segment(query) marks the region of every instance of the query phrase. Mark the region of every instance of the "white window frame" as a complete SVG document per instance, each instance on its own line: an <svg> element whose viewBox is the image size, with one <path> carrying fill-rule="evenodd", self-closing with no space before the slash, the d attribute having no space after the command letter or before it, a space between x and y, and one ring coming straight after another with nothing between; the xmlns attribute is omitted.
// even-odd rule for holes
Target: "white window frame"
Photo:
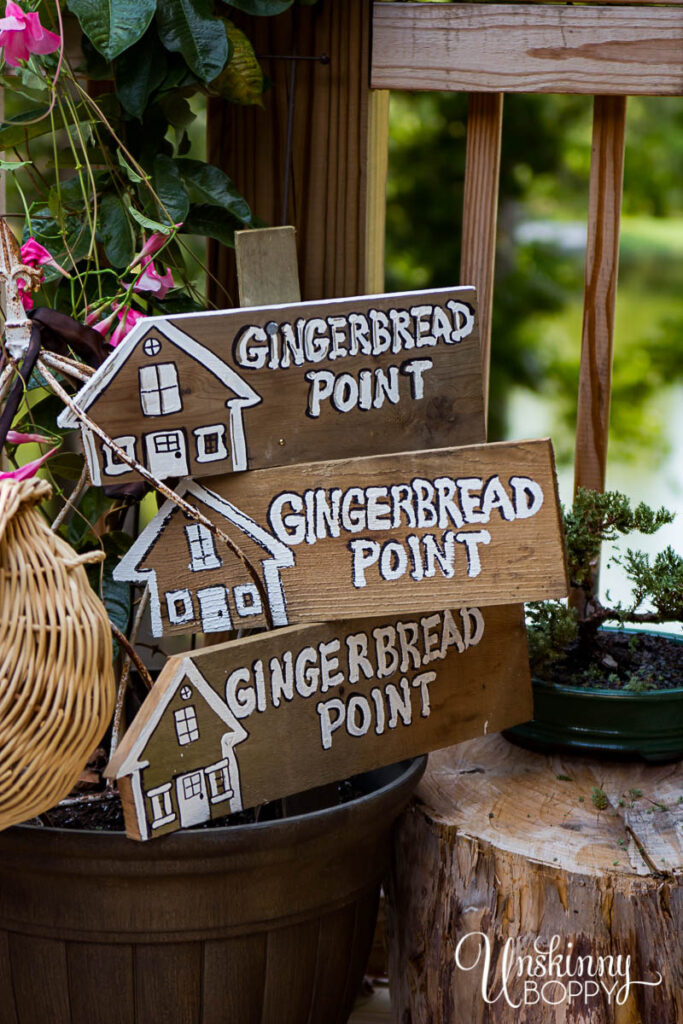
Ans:
<svg viewBox="0 0 683 1024"><path fill-rule="evenodd" d="M169 782L148 790L146 795L150 799L153 813L152 829L156 829L175 820L176 815L172 808L171 793L172 784Z"/></svg>
<svg viewBox="0 0 683 1024"><path fill-rule="evenodd" d="M200 769L195 772L186 775L181 779L183 792L183 798L186 802L196 797L202 795L204 791L202 781L202 771ZM191 786L193 791L188 794L188 786Z"/></svg>
<svg viewBox="0 0 683 1024"><path fill-rule="evenodd" d="M238 616L242 618L246 617L257 616L263 612L261 597L254 583L249 583L235 586L233 592L234 602ZM251 604L247 604L245 600L248 594L253 600Z"/></svg>
<svg viewBox="0 0 683 1024"><path fill-rule="evenodd" d="M214 804L233 797L234 795L234 790L231 783L228 757L227 757L209 766L204 769L209 785L210 795L210 803ZM217 777L220 775L225 781L225 790L222 792L218 791L217 784Z"/></svg>
<svg viewBox="0 0 683 1024"><path fill-rule="evenodd" d="M185 531L191 559L189 566L190 570L194 572L220 568L223 563L216 551L215 538L209 529L202 523L192 523L185 526Z"/></svg>
<svg viewBox="0 0 683 1024"><path fill-rule="evenodd" d="M229 457L229 453L225 443L225 431L226 429L224 424L218 424L207 426L194 428L193 433L196 439L196 461L199 463L205 463L224 460ZM217 451L213 453L206 452L206 444L207 438L213 435L217 437Z"/></svg>
<svg viewBox="0 0 683 1024"><path fill-rule="evenodd" d="M139 394L142 411L145 416L153 416L166 415L183 410L177 367L174 362L156 363L139 367Z"/></svg>
<svg viewBox="0 0 683 1024"><path fill-rule="evenodd" d="M179 745L183 746L199 740L200 736L199 728L195 705L187 705L174 711L174 722L177 739Z"/></svg>
<svg viewBox="0 0 683 1024"><path fill-rule="evenodd" d="M178 590L170 591L165 594L169 623L172 625L183 625L195 620L195 612L191 593L189 589L180 589ZM185 609L181 612L176 611L177 605L181 600Z"/></svg>
<svg viewBox="0 0 683 1024"><path fill-rule="evenodd" d="M118 460L115 452L106 444L102 444L103 462L103 471L105 476L117 476L130 471L130 467L124 462ZM136 435L124 435L112 439L128 456L134 459L137 458L135 449L137 440Z"/></svg>

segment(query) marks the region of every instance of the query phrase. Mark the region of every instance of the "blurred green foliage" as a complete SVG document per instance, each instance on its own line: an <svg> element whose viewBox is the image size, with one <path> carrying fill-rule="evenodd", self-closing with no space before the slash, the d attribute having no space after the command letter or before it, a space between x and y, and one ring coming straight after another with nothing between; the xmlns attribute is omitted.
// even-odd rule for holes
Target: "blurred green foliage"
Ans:
<svg viewBox="0 0 683 1024"><path fill-rule="evenodd" d="M512 388L526 388L551 400L558 416L556 440L561 457L572 453L580 353L585 233L590 163L592 103L590 96L507 95L504 110L496 276L494 298L489 433L491 441L505 436ZM683 317L680 264L683 205L683 99L635 97L628 100L626 158L611 427L611 452L624 455L655 441L663 452L660 435L667 408L657 399L662 388L680 378ZM391 132L387 214L387 288L392 290L453 285L459 276L467 113L467 96L456 93L394 93L391 102Z"/></svg>

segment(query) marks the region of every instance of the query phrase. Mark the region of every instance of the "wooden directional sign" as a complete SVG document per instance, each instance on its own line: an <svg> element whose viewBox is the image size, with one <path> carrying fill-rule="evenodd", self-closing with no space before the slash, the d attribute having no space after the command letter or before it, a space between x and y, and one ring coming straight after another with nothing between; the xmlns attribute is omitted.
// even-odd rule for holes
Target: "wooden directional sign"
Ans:
<svg viewBox="0 0 683 1024"><path fill-rule="evenodd" d="M115 579L149 584L153 635L200 630L209 633L265 623L263 601L268 600L273 626L375 615L423 612L438 606L487 605L564 596L567 592L562 532L551 443L546 440L455 448L308 464L180 483L179 491L240 548L259 580L258 587L242 562L206 526L191 521L168 501L131 547L115 571Z"/></svg>
<svg viewBox="0 0 683 1024"><path fill-rule="evenodd" d="M292 627L171 658L120 744L106 774L118 779L129 837L144 840L418 754L519 723L532 716L529 669L521 606L501 606Z"/></svg>
<svg viewBox="0 0 683 1024"><path fill-rule="evenodd" d="M257 307L141 320L76 396L76 405L127 453L158 478L216 475L323 459L482 442L485 436L481 367L474 288L450 289ZM93 484L122 483L137 478L134 472L84 424L83 441ZM77 427L80 420L67 408L58 421L62 427Z"/></svg>

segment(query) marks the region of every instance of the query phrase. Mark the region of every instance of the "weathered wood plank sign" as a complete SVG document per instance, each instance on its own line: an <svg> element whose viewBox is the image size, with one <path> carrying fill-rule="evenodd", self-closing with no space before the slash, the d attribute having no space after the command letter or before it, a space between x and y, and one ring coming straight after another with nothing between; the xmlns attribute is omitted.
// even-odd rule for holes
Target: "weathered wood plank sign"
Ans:
<svg viewBox="0 0 683 1024"><path fill-rule="evenodd" d="M521 606L470 607L427 614L292 627L170 658L107 768L108 775L119 780L128 836L144 840L418 754L519 723L532 715L528 659Z"/></svg>
<svg viewBox="0 0 683 1024"><path fill-rule="evenodd" d="M157 478L215 475L322 459L480 442L485 436L481 363L474 288L449 289L248 308L141 320L75 397L76 406ZM84 448L93 482L97 485L138 479L134 471L82 424ZM77 427L80 421L69 408L58 418L61 427Z"/></svg>
<svg viewBox="0 0 683 1024"><path fill-rule="evenodd" d="M374 615L422 612L437 606L487 605L564 596L567 592L562 536L551 443L546 440L504 443L306 464L180 483L178 491L236 544L254 569L259 587L241 560L205 526L189 521L175 505L167 501L115 569L115 579L149 585L153 635L181 632L219 632L246 625L266 625L263 603L267 599L273 626Z"/></svg>

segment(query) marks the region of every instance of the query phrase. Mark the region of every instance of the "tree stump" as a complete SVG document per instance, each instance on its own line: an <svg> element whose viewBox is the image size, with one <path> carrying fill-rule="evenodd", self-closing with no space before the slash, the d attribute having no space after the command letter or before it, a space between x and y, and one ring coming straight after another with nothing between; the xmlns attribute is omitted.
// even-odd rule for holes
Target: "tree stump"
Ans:
<svg viewBox="0 0 683 1024"><path fill-rule="evenodd" d="M394 1018L398 1024L621 1024L673 1024L683 1021L683 967L680 937L683 905L681 837L683 765L601 762L579 757L541 755L522 750L496 734L433 753L415 800L399 824L391 875L387 889L389 966ZM507 949L507 994L502 984ZM482 976L488 1000L482 995Z"/></svg>

